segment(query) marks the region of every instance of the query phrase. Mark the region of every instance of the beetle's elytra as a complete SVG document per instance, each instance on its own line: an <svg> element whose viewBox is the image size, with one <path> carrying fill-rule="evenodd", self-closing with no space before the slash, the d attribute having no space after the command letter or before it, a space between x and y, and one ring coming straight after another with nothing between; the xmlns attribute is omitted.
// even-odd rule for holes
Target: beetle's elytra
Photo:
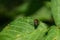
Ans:
<svg viewBox="0 0 60 40"><path fill-rule="evenodd" d="M34 22L35 30L39 24L39 23L38 19L34 19Z"/></svg>

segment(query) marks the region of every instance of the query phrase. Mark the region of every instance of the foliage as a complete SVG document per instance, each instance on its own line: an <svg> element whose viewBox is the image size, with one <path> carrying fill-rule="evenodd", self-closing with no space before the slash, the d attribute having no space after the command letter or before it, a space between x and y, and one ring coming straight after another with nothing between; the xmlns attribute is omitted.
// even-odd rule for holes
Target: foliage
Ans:
<svg viewBox="0 0 60 40"><path fill-rule="evenodd" d="M1 0L0 6L1 4L0 11L0 16L1 14L0 18L5 18L5 19L2 20L5 22L2 23L1 21L0 25L1 23L0 27L1 25L0 30L1 30L0 35L0 40L60 40L60 20L59 15L60 17L60 10L59 12L60 6L60 1L58 0L21 0L23 1L19 0L21 1L17 0L18 1L15 0L14 2L11 0L7 1L7 0L4 2ZM8 20L4 21L6 18L9 19L11 21L6 21ZM35 20L38 20L38 22L33 21ZM16 1L17 3L19 5L16 5ZM6 3L10 2L9 3L9 4ZM7 4L7 8L6 6ZM20 2L22 3L19 3Z"/></svg>

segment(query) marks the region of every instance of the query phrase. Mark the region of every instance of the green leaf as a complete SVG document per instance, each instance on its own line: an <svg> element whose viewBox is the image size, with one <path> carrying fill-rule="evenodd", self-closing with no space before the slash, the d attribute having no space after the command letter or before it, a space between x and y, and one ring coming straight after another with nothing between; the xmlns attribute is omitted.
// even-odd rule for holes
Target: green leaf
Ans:
<svg viewBox="0 0 60 40"><path fill-rule="evenodd" d="M50 30L49 30L47 35L45 39L46 40L58 40L59 36L59 28L55 26L51 26Z"/></svg>
<svg viewBox="0 0 60 40"><path fill-rule="evenodd" d="M26 22L28 20L23 18L24 17L19 17L21 18L17 18L5 27L0 33L0 39L2 40L6 39L4 40L12 39L12 40L21 36L25 34L28 34L32 32L33 30L34 32L34 28L33 25L29 24L29 22ZM25 21L23 20L27 20ZM29 21L30 21L30 20L29 19Z"/></svg>
<svg viewBox="0 0 60 40"><path fill-rule="evenodd" d="M22 40L39 40L43 39L43 37L47 31L48 29L47 30L47 25L46 25L43 23L41 21L37 29L32 32L29 34L23 35L25 36L20 39L20 38L17 39Z"/></svg>
<svg viewBox="0 0 60 40"><path fill-rule="evenodd" d="M60 26L60 0L51 0L51 6L52 12L54 19L55 23L59 28Z"/></svg>
<svg viewBox="0 0 60 40"><path fill-rule="evenodd" d="M49 22L52 17L51 16L51 11L45 6L44 6L41 8L36 12L34 12L36 13L31 16L32 17L36 19L43 20L49 20Z"/></svg>
<svg viewBox="0 0 60 40"><path fill-rule="evenodd" d="M49 1L45 1L44 3L47 8L51 8L51 2Z"/></svg>

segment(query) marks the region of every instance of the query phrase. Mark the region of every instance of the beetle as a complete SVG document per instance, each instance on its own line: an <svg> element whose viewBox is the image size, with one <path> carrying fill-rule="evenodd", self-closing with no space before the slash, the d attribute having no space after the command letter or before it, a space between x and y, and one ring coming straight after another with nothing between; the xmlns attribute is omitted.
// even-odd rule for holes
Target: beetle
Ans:
<svg viewBox="0 0 60 40"><path fill-rule="evenodd" d="M35 30L37 28L39 24L39 20L38 19L34 19L34 24Z"/></svg>

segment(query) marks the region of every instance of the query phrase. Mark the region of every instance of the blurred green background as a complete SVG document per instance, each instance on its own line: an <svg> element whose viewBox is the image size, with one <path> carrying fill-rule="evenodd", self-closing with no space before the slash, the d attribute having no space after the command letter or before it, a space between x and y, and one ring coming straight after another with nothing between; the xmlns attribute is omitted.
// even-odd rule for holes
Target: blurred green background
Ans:
<svg viewBox="0 0 60 40"><path fill-rule="evenodd" d="M46 23L49 24L47 23L52 24L53 24L53 21L50 9L50 0L0 0L0 31L8 24L12 21L18 16L22 16L21 15L26 17L27 16L35 18L41 20Z"/></svg>

